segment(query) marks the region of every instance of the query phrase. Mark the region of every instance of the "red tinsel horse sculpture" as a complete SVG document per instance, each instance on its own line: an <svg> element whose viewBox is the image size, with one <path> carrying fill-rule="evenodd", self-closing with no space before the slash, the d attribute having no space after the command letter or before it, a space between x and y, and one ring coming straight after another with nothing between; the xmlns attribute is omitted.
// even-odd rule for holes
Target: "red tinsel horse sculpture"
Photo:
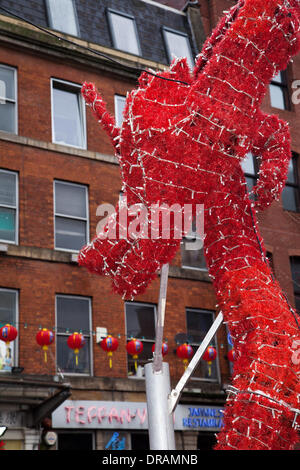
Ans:
<svg viewBox="0 0 300 470"><path fill-rule="evenodd" d="M121 167L124 194L129 205L142 204L149 208L153 204L205 204L205 236L204 245L209 273L215 286L218 303L230 330L237 356L232 382L225 410L224 427L219 434L217 449L292 449L297 441L300 388L299 383L299 362L293 357L300 338L299 320L288 304L266 261L264 245L258 231L254 210L265 208L279 197L285 182L291 153L288 125L277 117L265 114L259 109L270 80L287 66L292 56L298 52L300 43L300 6L298 0L241 0L225 16L205 44L202 52L198 57L192 78L185 59L174 61L169 70L159 73L159 77L144 72L139 79L139 87L128 95L122 128L118 129L92 84L85 84L82 91L86 100L112 139ZM153 239L144 236L149 227L144 228L142 236L117 237L112 240L108 235L111 228L120 229L119 205L103 231L81 253L78 261L92 272L111 276L114 290L128 299L143 292L162 266L173 258L181 242L174 237ZM255 203L249 199L241 162L250 151L261 159L258 183L254 189Z"/></svg>

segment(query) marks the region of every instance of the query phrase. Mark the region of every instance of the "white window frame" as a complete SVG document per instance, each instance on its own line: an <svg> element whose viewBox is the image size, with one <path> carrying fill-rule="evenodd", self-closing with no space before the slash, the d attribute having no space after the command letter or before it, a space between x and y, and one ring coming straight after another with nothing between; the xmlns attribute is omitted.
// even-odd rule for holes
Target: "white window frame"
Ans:
<svg viewBox="0 0 300 470"><path fill-rule="evenodd" d="M131 54L137 56L141 56L142 54L138 31L136 23L135 17L126 13L116 10L109 8L107 10L107 14L109 26L109 28L112 40L113 46L116 50L119 50L128 54ZM135 32L135 36L138 50L138 53L136 54L132 52L126 50L117 48L117 43L114 28L112 17L112 15L116 15L124 17L132 21L133 23L133 27Z"/></svg>
<svg viewBox="0 0 300 470"><path fill-rule="evenodd" d="M0 68L2 68L10 70L14 72L14 83L15 99L13 100L5 97L5 100L11 103L14 103L15 107L15 108L14 131L13 131L9 133L18 135L18 85L17 81L18 81L17 73L17 69L14 67L5 65L5 64L0 63ZM0 132L6 132L8 131L1 130L0 128Z"/></svg>
<svg viewBox="0 0 300 470"><path fill-rule="evenodd" d="M193 223L189 233L182 239L180 248L181 260L181 267L182 269L186 269L203 272L206 273L208 272L208 267L200 267L184 264L183 253L184 251L188 251L185 247L186 243L195 243L196 241L200 241L202 242L202 246L203 247L198 250L194 250L194 251L198 251L202 250L204 259L206 262L206 260L204 252L204 247L203 240L199 233L198 232L193 230ZM193 222L194 224L194 219Z"/></svg>
<svg viewBox="0 0 300 470"><path fill-rule="evenodd" d="M88 186L84 184L70 182L62 180L55 179L53 182L53 209L54 219L53 223L54 227L54 250L72 253L79 253L80 250L68 249L64 248L60 248L56 246L56 217L61 217L70 219L75 220L86 221L86 244L88 244L90 235L89 230L89 195ZM55 210L56 204L56 193L55 186L56 188L56 183L60 183L72 186L81 187L85 187L86 197L86 213L87 217L85 218L70 216L58 213L57 214Z"/></svg>
<svg viewBox="0 0 300 470"><path fill-rule="evenodd" d="M15 324L19 326L19 291L16 289L4 288L0 287L0 291L2 292L6 292L15 293L16 297L16 305L15 320ZM19 334L16 339L14 341L14 357L13 364L15 364L11 367L18 367L19 361ZM7 371L0 371L0 374L8 373L12 373L11 372Z"/></svg>
<svg viewBox="0 0 300 470"><path fill-rule="evenodd" d="M51 86L51 115L52 137L52 142L55 144L75 148L86 150L87 148L87 141L86 118L86 109L83 97L81 95L81 85L71 82L59 79L54 78L52 77L50 82ZM79 146L55 141L55 137L54 114L54 108L53 89L55 88L54 83L59 83L66 86L65 92L69 91L68 88L72 88L78 91L79 99L79 104L80 118L82 130L82 137L83 145Z"/></svg>
<svg viewBox="0 0 300 470"><path fill-rule="evenodd" d="M157 305L155 304L144 302L132 301L125 301L124 304L125 327L126 345L128 341L129 342L131 337L127 336L127 323L126 308L126 304L137 304L141 306L153 307L154 309L154 322L155 334L156 336L157 316ZM128 375L129 369L128 357L129 355L126 350L126 364L127 378L132 379L145 379L144 373L142 377L135 375ZM155 344L155 340L143 339L141 337L135 336L135 339L137 339L144 343L146 342L148 343Z"/></svg>
<svg viewBox="0 0 300 470"><path fill-rule="evenodd" d="M64 30L60 30L55 27L54 24L53 17L49 0L46 0L46 5L48 20L50 28L68 35L74 36L73 34ZM76 6L74 2L74 0L71 0L73 5L74 16L75 20L76 34L75 36L79 36L80 35L80 31L78 19Z"/></svg>
<svg viewBox="0 0 300 470"><path fill-rule="evenodd" d="M124 104L126 101L126 96L117 94L115 94L114 97L115 116L115 122L117 127L121 127L123 122L123 119L122 122L119 122L118 115L119 117L118 108L119 105L120 99L124 100Z"/></svg>
<svg viewBox="0 0 300 470"><path fill-rule="evenodd" d="M185 248L184 247L185 243L191 243L191 241L189 241L188 237L185 237L181 242L181 260L182 260L181 264L181 268L183 269L187 269L195 271L198 271L206 273L208 272L208 268L207 267L203 267L203 268L195 266L191 266L184 264L183 255L182 257L182 252ZM203 247L199 250L198 251L202 250L203 252L203 257L204 255L204 246L201 246ZM196 239L198 238L196 237L195 237ZM201 239L200 236L199 239ZM193 238L192 240L194 240Z"/></svg>
<svg viewBox="0 0 300 470"><path fill-rule="evenodd" d="M16 245L20 244L19 243L19 177L18 172L8 170L0 168L0 173L5 173L12 174L16 176L16 206L10 206L2 204L0 204L0 207L2 207L10 209L14 209L16 212L15 233L15 240L11 241L3 239L0 238L0 242L7 244Z"/></svg>
<svg viewBox="0 0 300 470"><path fill-rule="evenodd" d="M193 69L195 60L191 45L189 35L181 31L171 29L163 25L162 30L163 36L167 57L170 64L174 60L174 56L169 46L169 42L167 38L167 34L168 32L186 38L187 46L190 53L191 64L190 64L187 56L187 61L191 71Z"/></svg>
<svg viewBox="0 0 300 470"><path fill-rule="evenodd" d="M216 360L216 364L217 378L194 377L196 376L193 375L190 380L197 381L213 383L221 383L220 369L219 354L217 354ZM205 314L206 312L212 314L212 325L215 320L216 316L215 312L212 310L207 309L203 308L186 307L185 311L186 315L186 327L187 325L187 312L190 311L195 313L195 314L199 313L199 314L203 313ZM200 346L200 343L193 342L189 342L190 346L197 348ZM214 346L218 352L218 344L217 335L215 335L214 338L215 345ZM189 337L189 333L187 329L187 334Z"/></svg>
<svg viewBox="0 0 300 470"><path fill-rule="evenodd" d="M92 318L92 300L90 297L68 294L55 294L55 326L56 336L65 336L67 337L76 331L69 330L71 331L64 333L57 333L58 326L57 317L58 312L57 311L57 301L58 297L70 298L74 299L78 299L82 300L83 299L88 300L89 304L89 325L90 329L89 334L82 333L85 338L89 338L90 348L89 346L90 362L90 373L68 372L62 371L64 375L68 376L91 377L93 376L94 365L93 364L93 341ZM58 364L57 350L56 348L55 355L55 365L57 373L61 372L60 371ZM86 347L87 343L86 344L84 347Z"/></svg>

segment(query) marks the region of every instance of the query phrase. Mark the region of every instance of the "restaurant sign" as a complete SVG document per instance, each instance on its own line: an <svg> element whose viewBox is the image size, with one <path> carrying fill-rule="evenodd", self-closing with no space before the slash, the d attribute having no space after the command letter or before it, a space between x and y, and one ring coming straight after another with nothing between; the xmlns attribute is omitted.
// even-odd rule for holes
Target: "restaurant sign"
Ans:
<svg viewBox="0 0 300 470"><path fill-rule="evenodd" d="M109 429L148 430L147 408L147 404L143 402L124 402L102 401L75 401L67 400L55 410L52 416L52 422L53 428L86 429ZM175 412L174 419L174 430L196 430L219 431L223 424L223 412L222 408L213 406L206 406L178 405Z"/></svg>

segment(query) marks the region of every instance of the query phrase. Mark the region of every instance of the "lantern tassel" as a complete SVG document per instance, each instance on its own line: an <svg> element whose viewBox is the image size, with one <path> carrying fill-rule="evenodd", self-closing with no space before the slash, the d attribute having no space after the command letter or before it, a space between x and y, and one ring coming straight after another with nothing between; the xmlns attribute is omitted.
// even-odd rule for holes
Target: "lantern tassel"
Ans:
<svg viewBox="0 0 300 470"><path fill-rule="evenodd" d="M108 353L109 361L109 366L111 370L112 367L112 353L110 350Z"/></svg>
<svg viewBox="0 0 300 470"><path fill-rule="evenodd" d="M47 363L47 354L48 346L46 345L43 346L44 354L44 362Z"/></svg>
<svg viewBox="0 0 300 470"><path fill-rule="evenodd" d="M78 365L78 359L79 349L75 349L74 351L75 355L75 361L77 367Z"/></svg>
<svg viewBox="0 0 300 470"><path fill-rule="evenodd" d="M136 373L137 371L137 363L138 355L133 355L133 359L135 360L134 363Z"/></svg>

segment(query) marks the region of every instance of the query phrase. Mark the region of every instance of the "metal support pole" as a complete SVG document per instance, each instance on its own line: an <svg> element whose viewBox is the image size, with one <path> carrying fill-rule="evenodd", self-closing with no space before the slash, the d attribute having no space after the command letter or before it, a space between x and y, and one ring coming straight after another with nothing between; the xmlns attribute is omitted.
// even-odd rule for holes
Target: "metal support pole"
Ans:
<svg viewBox="0 0 300 470"><path fill-rule="evenodd" d="M163 362L162 353L162 348L164 324L168 280L169 264L162 265L160 280L160 288L156 329L155 347L154 358L153 362L146 364L144 369L145 373L148 419L149 437L151 450L175 450L175 438L174 431L173 414L169 412L168 402L168 398L171 391L170 380L169 365Z"/></svg>
<svg viewBox="0 0 300 470"><path fill-rule="evenodd" d="M166 301L168 280L169 264L163 265L161 270L160 285L160 290L158 308L158 312L156 329L155 348L153 365L153 369L156 373L162 370L162 350L163 336L165 313Z"/></svg>
<svg viewBox="0 0 300 470"><path fill-rule="evenodd" d="M150 446L150 450L176 450L173 419L173 414L169 412L168 403L168 397L171 391L170 382L169 365L163 361L161 370L155 373L152 362L145 365L146 392L147 398L148 422Z"/></svg>

